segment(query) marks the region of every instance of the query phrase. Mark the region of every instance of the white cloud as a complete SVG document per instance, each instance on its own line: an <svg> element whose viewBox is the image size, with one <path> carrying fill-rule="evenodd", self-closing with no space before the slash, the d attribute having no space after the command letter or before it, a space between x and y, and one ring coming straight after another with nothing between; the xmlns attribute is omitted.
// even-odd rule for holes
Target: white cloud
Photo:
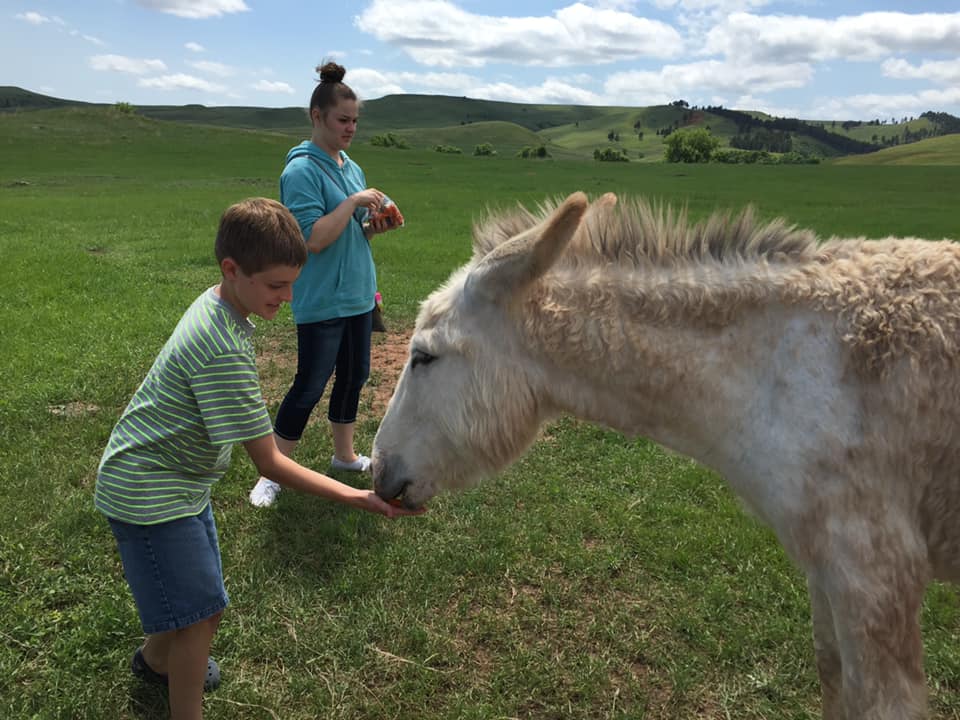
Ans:
<svg viewBox="0 0 960 720"><path fill-rule="evenodd" d="M522 86L505 82L494 83L474 75L463 73L425 73L397 72L385 73L367 68L358 68L351 71L347 79L352 88L363 98L371 99L393 94L437 94L522 103L565 104L601 104L605 98L561 79L549 78L537 85ZM580 74L573 79L593 82L591 76Z"/></svg>
<svg viewBox="0 0 960 720"><path fill-rule="evenodd" d="M16 19L24 21L34 25L40 25L56 21L53 17L49 17L33 11L23 13L19 13L14 16Z"/></svg>
<svg viewBox="0 0 960 720"><path fill-rule="evenodd" d="M137 84L142 87L151 88L168 91L173 90L199 90L207 92L224 94L229 90L225 86L186 74L179 73L151 78L141 78Z"/></svg>
<svg viewBox="0 0 960 720"><path fill-rule="evenodd" d="M732 109L748 111L759 111L775 117L790 118L796 118L801 116L802 114L797 108L781 106L775 104L764 98L745 94L726 104ZM724 104L722 101L717 104Z"/></svg>
<svg viewBox="0 0 960 720"><path fill-rule="evenodd" d="M547 78L544 82L537 86L523 89L521 97L516 101L524 103L559 104L590 105L604 104L603 97L594 92L556 78Z"/></svg>
<svg viewBox="0 0 960 720"><path fill-rule="evenodd" d="M158 59L144 59L132 58L116 55L96 55L89 59L90 68L100 71L106 71L121 72L140 75L167 70L164 62Z"/></svg>
<svg viewBox="0 0 960 720"><path fill-rule="evenodd" d="M96 37L84 34L77 30L69 30L68 34L73 37L78 37L83 39L93 44L102 47L106 45L103 41Z"/></svg>
<svg viewBox="0 0 960 720"><path fill-rule="evenodd" d="M596 7L600 9L616 10L620 11L629 12L633 10L637 5L637 0L584 0L585 3Z"/></svg>
<svg viewBox="0 0 960 720"><path fill-rule="evenodd" d="M683 98L701 105L706 96L727 95L739 96L753 92L768 92L790 88L804 87L813 77L813 68L804 62L787 65L771 64L744 64L712 60L682 65L666 65L656 71L635 71L615 73L608 77L604 86L605 94L619 105L633 104L642 105L659 104Z"/></svg>
<svg viewBox="0 0 960 720"><path fill-rule="evenodd" d="M772 0L651 0L655 6L662 9L669 9L676 8L689 12L696 12L715 11L722 14L727 14L749 8L766 6Z"/></svg>
<svg viewBox="0 0 960 720"><path fill-rule="evenodd" d="M613 73L602 84L589 74L579 73L569 76L547 78L536 84L519 84L508 82L492 82L479 76L465 73L438 73L384 72L368 68L350 70L348 81L362 98L375 98L390 94L416 93L439 94L522 103L639 106L668 103L680 98L699 104L717 104L731 106L731 99L750 98L751 93L763 93L804 86L812 82L813 70L809 64L745 66L721 61L705 61L682 65L667 65L656 71L634 71ZM762 108L773 114L788 115L786 111L766 103ZM736 106L748 108L744 103Z"/></svg>
<svg viewBox="0 0 960 720"><path fill-rule="evenodd" d="M205 48L200 44L192 41L185 43L184 47L192 52L201 53L205 51Z"/></svg>
<svg viewBox="0 0 960 720"><path fill-rule="evenodd" d="M145 8L192 19L201 19L239 12L249 11L250 9L243 0L136 0L137 4Z"/></svg>
<svg viewBox="0 0 960 720"><path fill-rule="evenodd" d="M187 61L188 65L202 72L220 77L229 77L236 74L236 69L222 63L210 61Z"/></svg>
<svg viewBox="0 0 960 720"><path fill-rule="evenodd" d="M883 63L882 68L884 76L897 79L918 79L940 84L951 84L960 85L960 59L948 61L925 61L918 65L913 65L903 59L888 59Z"/></svg>
<svg viewBox="0 0 960 720"><path fill-rule="evenodd" d="M351 84L355 89L368 88L387 89L379 94L414 92L419 93L426 92L453 95L465 95L465 89L477 85L480 81L474 76L463 73L416 73L404 72L384 74L374 70L361 69L350 72ZM373 93L364 93L369 98Z"/></svg>
<svg viewBox="0 0 960 720"><path fill-rule="evenodd" d="M279 81L260 80L252 86L254 90L271 93L275 93L294 94L294 88L287 83Z"/></svg>
<svg viewBox="0 0 960 720"><path fill-rule="evenodd" d="M839 59L858 61L875 60L887 55L904 52L960 52L960 13L951 14L883 12L873 12L854 16L846 16L833 19L823 19L800 16L762 16L745 13L733 13L708 33L705 50L710 54L719 54L742 61L753 60L784 62L820 61Z"/></svg>
<svg viewBox="0 0 960 720"><path fill-rule="evenodd" d="M441 67L480 67L490 63L520 63L526 65L557 67L578 64L606 63L641 57L674 57L683 50L683 41L679 33L669 25L620 11L595 8L578 2L558 10L551 16L529 17L499 17L468 13L447 0L374 0L355 20L356 27L380 40L400 47L419 63Z"/></svg>
<svg viewBox="0 0 960 720"><path fill-rule="evenodd" d="M401 84L401 73L384 73L377 70L365 68L356 68L349 71L345 80L361 99L377 98L386 95L416 92L416 84ZM407 74L408 78L416 76L413 74Z"/></svg>
<svg viewBox="0 0 960 720"><path fill-rule="evenodd" d="M812 117L827 118L854 118L885 119L893 117L917 116L930 109L954 106L960 103L960 87L924 90L916 93L892 94L867 94L855 95L839 98L822 98L816 102Z"/></svg>
<svg viewBox="0 0 960 720"><path fill-rule="evenodd" d="M487 83L474 85L464 94L468 97L509 102L541 104L563 104L592 105L603 104L604 98L590 91L570 84L558 79L549 78L536 85L520 86L507 83Z"/></svg>

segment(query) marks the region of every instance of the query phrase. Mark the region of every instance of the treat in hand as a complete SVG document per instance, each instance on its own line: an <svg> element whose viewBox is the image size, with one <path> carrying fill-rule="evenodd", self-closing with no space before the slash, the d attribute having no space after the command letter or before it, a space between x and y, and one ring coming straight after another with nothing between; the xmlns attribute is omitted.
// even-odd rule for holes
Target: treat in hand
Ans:
<svg viewBox="0 0 960 720"><path fill-rule="evenodd" d="M385 219L387 227L400 227L404 225L404 218L396 204L388 197L385 197L379 209L370 215L370 221L381 219Z"/></svg>

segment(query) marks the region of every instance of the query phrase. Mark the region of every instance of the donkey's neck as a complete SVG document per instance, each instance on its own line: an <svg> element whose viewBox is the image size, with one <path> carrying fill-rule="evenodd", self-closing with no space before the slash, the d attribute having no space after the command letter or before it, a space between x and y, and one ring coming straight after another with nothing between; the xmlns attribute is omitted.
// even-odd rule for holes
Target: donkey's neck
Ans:
<svg viewBox="0 0 960 720"><path fill-rule="evenodd" d="M789 363L778 350L806 342L803 337L813 325L821 333L825 320L816 312L783 304L754 277L748 282L716 276L708 293L702 278L650 276L627 284L598 277L577 284L567 283L552 288L529 312L526 333L545 366L550 401L563 411L616 429L630 436L644 436L717 468L733 462L729 455L757 403L764 403L773 383L782 382L783 366Z"/></svg>

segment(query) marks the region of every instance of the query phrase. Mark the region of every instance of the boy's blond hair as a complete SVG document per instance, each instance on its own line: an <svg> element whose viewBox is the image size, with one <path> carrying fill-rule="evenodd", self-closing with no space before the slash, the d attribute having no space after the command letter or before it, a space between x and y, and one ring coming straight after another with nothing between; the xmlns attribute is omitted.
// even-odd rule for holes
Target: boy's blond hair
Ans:
<svg viewBox="0 0 960 720"><path fill-rule="evenodd" d="M306 263L307 253L304 237L297 221L287 208L278 201L260 196L243 200L227 208L221 217L215 244L215 253L218 264L227 257L232 258L247 276L280 265L300 268Z"/></svg>

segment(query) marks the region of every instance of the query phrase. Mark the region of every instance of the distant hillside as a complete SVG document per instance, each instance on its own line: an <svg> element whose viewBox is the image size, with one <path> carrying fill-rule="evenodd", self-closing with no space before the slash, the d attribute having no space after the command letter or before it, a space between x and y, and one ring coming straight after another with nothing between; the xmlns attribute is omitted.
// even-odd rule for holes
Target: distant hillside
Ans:
<svg viewBox="0 0 960 720"><path fill-rule="evenodd" d="M663 159L664 141L672 132L686 128L705 128L721 140L723 146L776 153L790 152L827 159L874 152L882 147L912 145L927 138L960 131L960 119L945 113L925 113L919 118L904 118L901 122L807 121L715 107L695 108L680 100L664 106L636 107L523 104L434 95L393 95L364 102L356 142L367 142L376 135L394 132L413 146L428 149L438 145L454 145L469 154L477 144L491 143L500 155L513 154L522 147L545 145L552 157L592 158L595 151L610 148L621 151L630 161L659 162ZM150 105L133 107L134 112L146 118L191 124L276 132L300 138L310 133L305 107L273 108L189 105ZM72 106L98 106L45 96L15 87L0 87L0 112L45 109Z"/></svg>
<svg viewBox="0 0 960 720"><path fill-rule="evenodd" d="M539 134L517 124L505 121L478 121L478 122L448 127L418 128L403 130L397 130L395 134L407 141L412 147L432 148L438 145L457 147L465 154L471 154L477 145L489 144L501 155L513 155L525 147L538 147L545 144L551 157L576 157L580 155L560 145L554 144Z"/></svg>
<svg viewBox="0 0 960 720"><path fill-rule="evenodd" d="M535 132L548 128L604 116L612 110L623 109L594 106L554 105L536 105L473 99L462 97L411 94L407 95L393 95L363 102L362 124L377 128L401 129L443 127L493 121L509 122Z"/></svg>
<svg viewBox="0 0 960 720"><path fill-rule="evenodd" d="M143 116L159 120L247 129L268 130L288 134L305 135L309 134L309 116L306 109L297 107L281 108L264 108L258 107L186 105L182 106L137 106L136 111Z"/></svg>
<svg viewBox="0 0 960 720"><path fill-rule="evenodd" d="M302 135L308 131L309 121L306 108L272 108L229 106L208 106L192 104L178 106L158 105L134 106L136 113L148 118L193 124L208 125L246 129L271 130ZM36 110L75 106L92 107L109 107L113 104L79 102L46 96L16 87L0 86L0 111Z"/></svg>
<svg viewBox="0 0 960 720"><path fill-rule="evenodd" d="M741 147L750 142L749 138L758 136L783 138L784 142L789 138L796 136L808 136L825 146L831 148L835 153L844 155L871 152L877 149L877 145L831 131L822 125L797 119L783 118L763 118L749 113L718 107L707 107L704 112L726 118L737 125L737 138L743 138L742 144L730 143L736 147ZM783 152L793 148L784 150L767 147L751 148L747 147L743 149L764 149Z"/></svg>
<svg viewBox="0 0 960 720"><path fill-rule="evenodd" d="M848 165L960 165L960 134L951 134L884 149L865 155L849 156L837 159L833 163Z"/></svg>
<svg viewBox="0 0 960 720"><path fill-rule="evenodd" d="M0 111L46 109L69 106L88 105L87 103L56 98L39 94L14 86L0 86Z"/></svg>

